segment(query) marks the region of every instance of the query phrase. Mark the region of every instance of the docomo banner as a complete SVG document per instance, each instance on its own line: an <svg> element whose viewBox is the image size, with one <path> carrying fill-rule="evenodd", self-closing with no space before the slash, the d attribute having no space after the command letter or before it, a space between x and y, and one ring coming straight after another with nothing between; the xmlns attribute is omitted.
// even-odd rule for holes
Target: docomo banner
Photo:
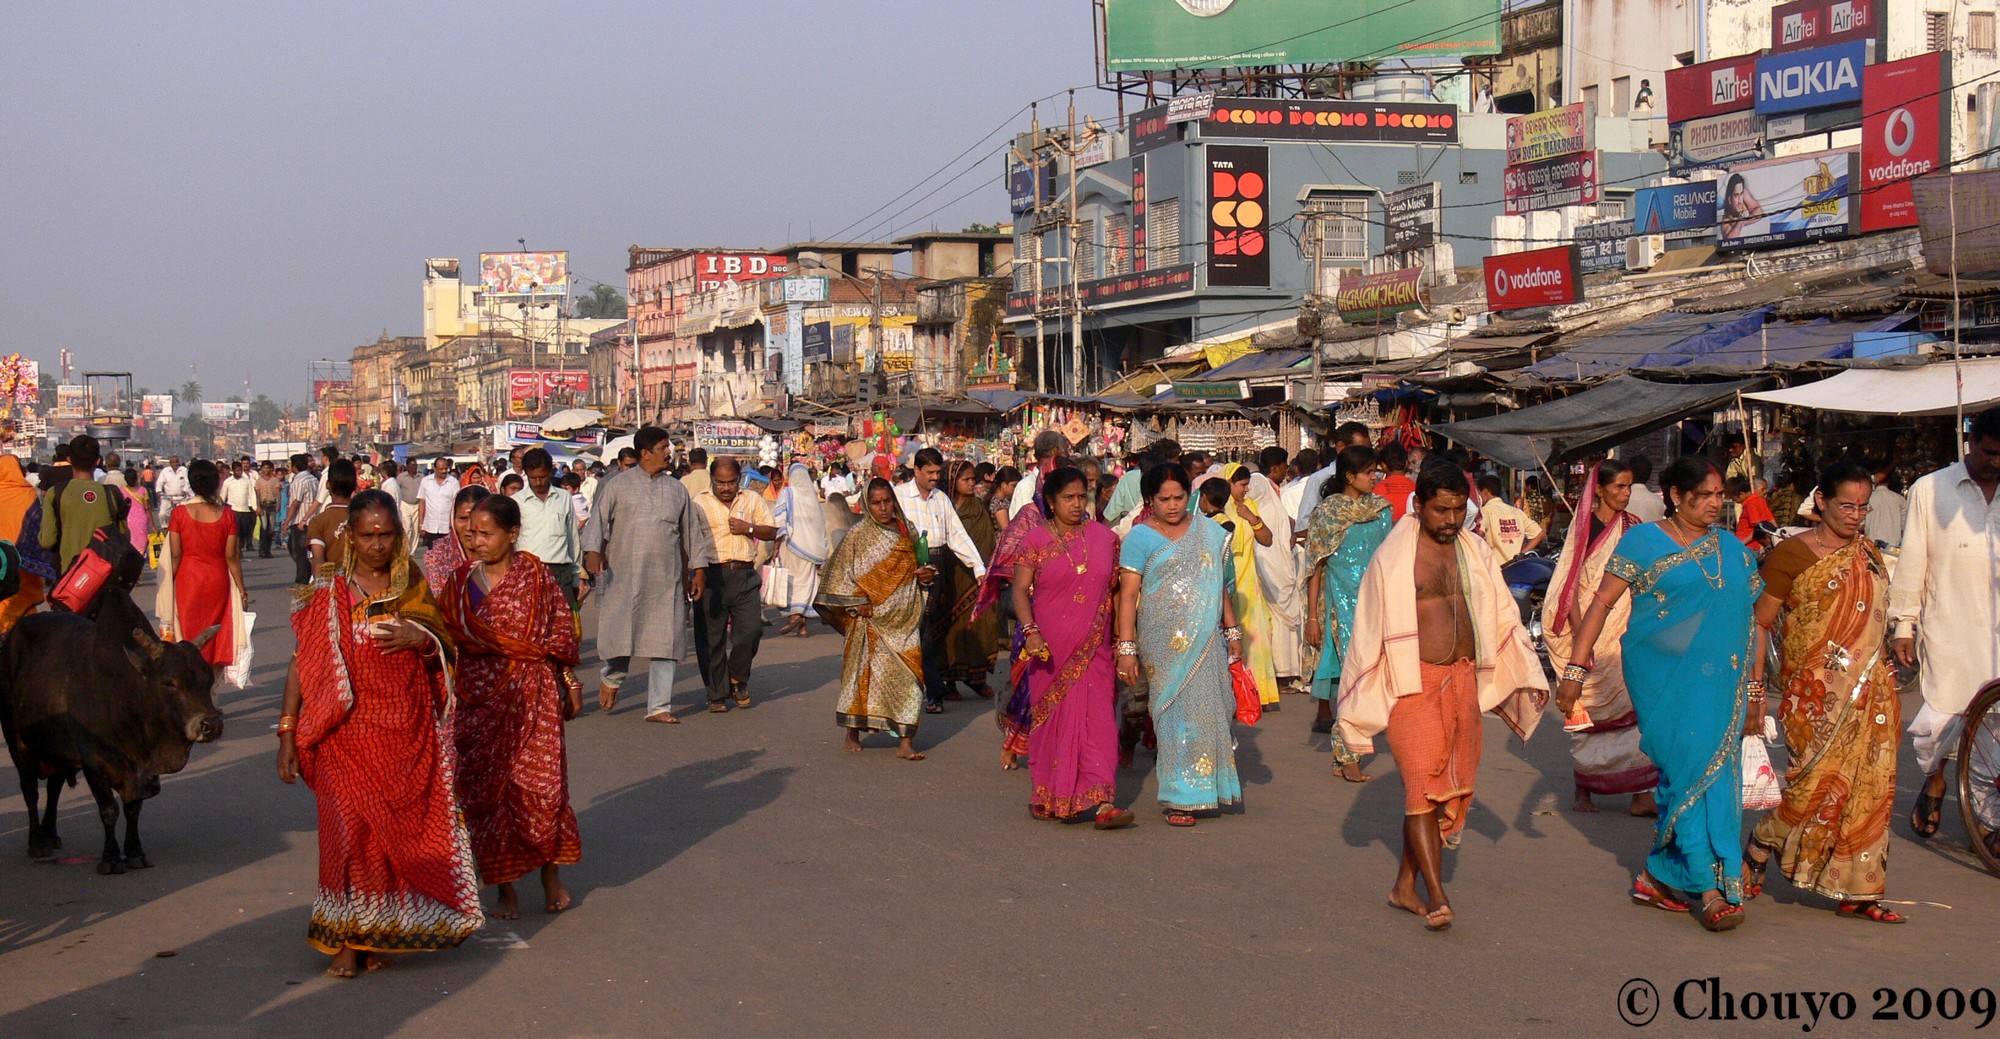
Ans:
<svg viewBox="0 0 2000 1039"><path fill-rule="evenodd" d="M1343 320L1350 323L1369 323L1390 318L1399 313L1429 306L1428 294L1422 283L1424 270L1421 266L1342 279L1335 296L1336 309Z"/></svg>
<svg viewBox="0 0 2000 1039"><path fill-rule="evenodd" d="M1665 73L1666 113L1670 124L1752 109L1756 99L1755 78L1757 55L1743 55L1670 70Z"/></svg>
<svg viewBox="0 0 2000 1039"><path fill-rule="evenodd" d="M1880 40L1887 26L1877 0L1798 0L1775 7L1771 13L1771 53L1777 53L1851 41Z"/></svg>
<svg viewBox="0 0 2000 1039"><path fill-rule="evenodd" d="M1508 165L1516 165L1590 151L1594 148L1594 126L1585 105L1578 103L1507 119L1505 136Z"/></svg>
<svg viewBox="0 0 2000 1039"><path fill-rule="evenodd" d="M1864 104L1860 220L1862 232L1916 226L1918 219L1910 181L1943 166L1949 122L1944 113L1950 96L1948 85L1949 66L1942 53L1932 52L1904 60L1867 67L1864 72Z"/></svg>
<svg viewBox="0 0 2000 1039"><path fill-rule="evenodd" d="M1458 141L1458 111L1450 104L1228 98L1219 100L1207 117L1200 123L1202 136L1321 141L1454 143Z"/></svg>
<svg viewBox="0 0 2000 1039"><path fill-rule="evenodd" d="M1579 248L1572 244L1512 254L1489 256L1483 261L1488 310L1496 311L1558 305L1578 302L1583 296L1581 258Z"/></svg>
<svg viewBox="0 0 2000 1039"><path fill-rule="evenodd" d="M1595 151L1583 155L1569 156L1516 166L1508 166L1503 175L1504 212L1510 216L1563 206L1595 204L1599 199L1599 157Z"/></svg>
<svg viewBox="0 0 2000 1039"><path fill-rule="evenodd" d="M568 253L564 251L480 253L481 282L485 293L502 295L560 294L566 290L568 282Z"/></svg>

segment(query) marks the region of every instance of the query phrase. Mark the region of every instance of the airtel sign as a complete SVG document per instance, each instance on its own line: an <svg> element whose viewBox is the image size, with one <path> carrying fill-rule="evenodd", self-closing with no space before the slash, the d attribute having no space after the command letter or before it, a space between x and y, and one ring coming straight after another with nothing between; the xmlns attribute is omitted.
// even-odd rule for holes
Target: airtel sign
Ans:
<svg viewBox="0 0 2000 1039"><path fill-rule="evenodd" d="M1581 252L1575 244L1511 254L1489 256L1483 261L1488 310L1500 311L1559 305L1577 302L1583 298Z"/></svg>
<svg viewBox="0 0 2000 1039"><path fill-rule="evenodd" d="M1755 77L1756 55L1743 55L1670 70L1665 73L1666 113L1670 124L1751 109L1755 102Z"/></svg>

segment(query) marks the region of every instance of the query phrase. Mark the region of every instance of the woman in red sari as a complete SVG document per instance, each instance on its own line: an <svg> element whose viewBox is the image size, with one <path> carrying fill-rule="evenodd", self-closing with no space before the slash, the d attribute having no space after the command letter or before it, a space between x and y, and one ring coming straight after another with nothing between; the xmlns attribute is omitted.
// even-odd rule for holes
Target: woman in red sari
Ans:
<svg viewBox="0 0 2000 1039"><path fill-rule="evenodd" d="M447 536L441 537L425 550L423 561L425 579L433 589L442 590L453 574L471 558L471 516L473 507L491 493L485 487L467 486L458 492L453 501L451 530Z"/></svg>
<svg viewBox="0 0 2000 1039"><path fill-rule="evenodd" d="M1088 515L1090 485L1083 471L1067 466L1055 469L1044 480L1038 504L1046 519L1027 531L1012 569L1012 593L1016 616L1022 618L1023 649L1014 666L1015 683L1026 682L1028 714L1024 744L1018 726L1007 737L1008 754L1028 753L1033 787L1030 812L1039 819L1073 820L1094 809L1096 829L1116 829L1133 825L1134 815L1115 806L1119 732L1111 633L1119 542L1114 532Z"/></svg>
<svg viewBox="0 0 2000 1039"><path fill-rule="evenodd" d="M307 941L333 958L329 974L346 978L388 964L383 954L454 948L483 924L470 841L453 795L450 674L452 646L442 617L421 575L413 573L395 500L379 490L357 494L350 506L348 565L312 591L291 619L298 649L287 679L279 728L278 773L287 784L302 776L317 798L320 851L319 884Z"/></svg>
<svg viewBox="0 0 2000 1039"><path fill-rule="evenodd" d="M465 812L481 881L499 886L495 919L518 919L519 907L513 881L539 869L548 913L557 913L571 905L557 867L581 861L578 824L568 796L564 723L581 711L581 689L570 670L579 663L578 634L560 584L536 556L514 549L521 530L520 508L512 498L493 494L474 505L471 518L474 565L461 567L441 590L440 600L457 653L455 739L459 762L457 792Z"/></svg>
<svg viewBox="0 0 2000 1039"><path fill-rule="evenodd" d="M176 638L217 625L219 633L202 648L203 657L218 670L232 663L237 640L232 627L231 592L243 593L236 520L231 510L219 502L220 472L215 463L200 458L188 466L188 484L196 499L173 510L169 518L167 539L173 567L174 629Z"/></svg>

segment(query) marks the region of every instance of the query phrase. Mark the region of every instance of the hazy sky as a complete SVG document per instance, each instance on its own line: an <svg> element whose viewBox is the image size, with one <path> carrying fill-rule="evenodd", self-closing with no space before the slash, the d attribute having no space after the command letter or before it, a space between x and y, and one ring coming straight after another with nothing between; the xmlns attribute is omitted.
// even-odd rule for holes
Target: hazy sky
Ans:
<svg viewBox="0 0 2000 1039"><path fill-rule="evenodd" d="M53 371L58 347L70 347L80 368L129 369L155 391L181 385L196 364L208 400L252 388L283 401L303 398L308 359L346 356L379 333L421 334L421 259L516 248L570 249L575 273L623 287L627 245L773 246L834 233L911 187L1032 99L1093 79L1089 0L801 3L634 2L431 4L402 0L351 0L343 4L45 3L12 5L0 43L0 246L39 275L19 287L0 351L21 351ZM880 237L1006 217L997 160L990 160L885 224L846 231ZM1078 104L1110 112L1109 96L1084 90ZM937 186L942 176L874 218L888 217ZM1000 144L998 135L951 169L954 174Z"/></svg>

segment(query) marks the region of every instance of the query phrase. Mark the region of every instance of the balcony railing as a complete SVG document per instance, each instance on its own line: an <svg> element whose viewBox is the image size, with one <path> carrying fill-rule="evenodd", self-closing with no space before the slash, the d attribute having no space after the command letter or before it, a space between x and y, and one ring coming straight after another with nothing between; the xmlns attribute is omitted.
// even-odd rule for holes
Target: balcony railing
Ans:
<svg viewBox="0 0 2000 1039"><path fill-rule="evenodd" d="M1517 9L1506 14L1503 20L1502 45L1503 54L1514 54L1560 41L1562 30L1562 5L1558 3L1546 3L1535 6Z"/></svg>

